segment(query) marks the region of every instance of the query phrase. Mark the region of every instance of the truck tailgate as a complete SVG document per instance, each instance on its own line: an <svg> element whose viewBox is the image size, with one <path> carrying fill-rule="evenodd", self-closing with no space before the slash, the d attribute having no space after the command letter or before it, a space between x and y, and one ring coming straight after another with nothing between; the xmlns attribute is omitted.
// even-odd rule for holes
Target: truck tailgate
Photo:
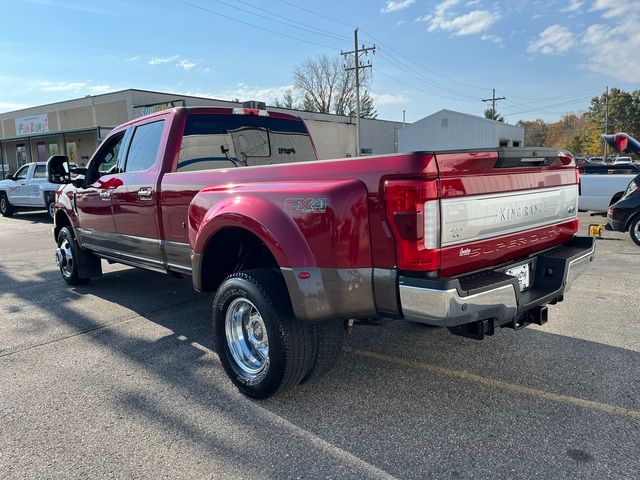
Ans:
<svg viewBox="0 0 640 480"><path fill-rule="evenodd" d="M569 242L577 230L577 201L578 197L577 174L572 158L566 153L553 149L532 149L514 148L488 152L468 152L436 154L440 177L441 199L441 251L440 272L441 276L449 276L512 262L548 248Z"/></svg>

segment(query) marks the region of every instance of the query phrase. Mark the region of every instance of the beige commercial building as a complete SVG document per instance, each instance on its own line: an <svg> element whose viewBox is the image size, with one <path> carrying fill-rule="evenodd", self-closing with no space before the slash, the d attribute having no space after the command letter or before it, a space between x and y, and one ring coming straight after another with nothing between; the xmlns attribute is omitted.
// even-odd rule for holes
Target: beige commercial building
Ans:
<svg viewBox="0 0 640 480"><path fill-rule="evenodd" d="M0 114L0 177L13 173L23 164L33 161L46 161L51 155L64 153L76 164L85 165L100 142L113 127L146 114L174 106L196 106L239 107L239 103L215 99L133 89L86 97ZM313 138L320 158L324 159L356 156L355 119L350 117L268 107L269 110L294 114L303 118ZM361 154L370 155L392 153L397 150L397 132L403 125L399 122L371 119L361 119Z"/></svg>

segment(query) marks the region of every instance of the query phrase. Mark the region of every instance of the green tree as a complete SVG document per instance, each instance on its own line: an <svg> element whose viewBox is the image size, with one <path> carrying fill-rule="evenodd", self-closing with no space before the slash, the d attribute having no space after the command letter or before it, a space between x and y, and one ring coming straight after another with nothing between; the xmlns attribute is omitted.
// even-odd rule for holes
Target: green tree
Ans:
<svg viewBox="0 0 640 480"><path fill-rule="evenodd" d="M294 109L298 109L301 107L300 102L296 100L293 90L289 88L284 91L282 98L274 98L274 106L278 108Z"/></svg>
<svg viewBox="0 0 640 480"><path fill-rule="evenodd" d="M488 119L491 119L499 122L503 122L505 121L503 116L499 114L491 108L487 108L484 112L484 117Z"/></svg>
<svg viewBox="0 0 640 480"><path fill-rule="evenodd" d="M602 133L611 133L624 132L636 138L640 137L640 90L629 92L616 88L610 88L608 96L606 92L599 96L592 98L588 114L590 119L597 126L599 126Z"/></svg>
<svg viewBox="0 0 640 480"><path fill-rule="evenodd" d="M549 125L544 121L540 119L531 121L521 120L516 123L517 126L524 128L524 146L539 147L545 146L545 141L547 136Z"/></svg>

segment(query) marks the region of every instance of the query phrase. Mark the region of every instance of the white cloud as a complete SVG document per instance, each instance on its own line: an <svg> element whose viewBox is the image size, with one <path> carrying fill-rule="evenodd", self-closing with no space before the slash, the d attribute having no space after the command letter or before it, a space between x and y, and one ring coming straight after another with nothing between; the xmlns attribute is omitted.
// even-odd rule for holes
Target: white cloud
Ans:
<svg viewBox="0 0 640 480"><path fill-rule="evenodd" d="M93 95L95 95L107 93L115 90L117 89L115 89L109 85L104 84L102 85L96 85L90 86L88 87L88 91Z"/></svg>
<svg viewBox="0 0 640 480"><path fill-rule="evenodd" d="M109 85L101 84L96 85L86 82L61 82L41 81L35 83L35 88L41 91L50 93L55 92L63 92L84 93L94 95L102 94L116 90Z"/></svg>
<svg viewBox="0 0 640 480"><path fill-rule="evenodd" d="M503 41L502 37L492 34L485 34L480 37L482 41L489 41L497 44L501 46L503 46Z"/></svg>
<svg viewBox="0 0 640 480"><path fill-rule="evenodd" d="M176 67L179 67L187 71L188 71L192 69L196 66L196 63L190 61L185 59L183 59L176 63Z"/></svg>
<svg viewBox="0 0 640 480"><path fill-rule="evenodd" d="M627 83L640 83L640 62L638 62L638 51L640 51L640 30L636 27L640 22L640 13L638 9L629 15L622 17L615 25L591 24L580 37L580 43L586 55L587 61L585 65L589 70L606 75L610 75ZM608 10L603 16L612 11Z"/></svg>
<svg viewBox="0 0 640 480"><path fill-rule="evenodd" d="M553 25L544 30L538 37L529 44L528 51L546 54L561 54L575 48L584 56L585 60L582 66L587 69L600 74L610 76L627 83L640 83L640 64L637 53L640 49L640 31L637 27L640 23L640 3L636 0L595 0L590 11L600 13L603 22L590 24L581 34L575 34L566 27L559 25ZM579 3L570 0L570 5Z"/></svg>
<svg viewBox="0 0 640 480"><path fill-rule="evenodd" d="M38 83L38 86L41 91L48 92L57 92L74 91L78 91L83 89L87 87L87 84L84 82L59 82L43 81Z"/></svg>
<svg viewBox="0 0 640 480"><path fill-rule="evenodd" d="M29 108L31 105L24 104L11 102L6 102L0 101L0 113L16 110L20 110L22 109Z"/></svg>
<svg viewBox="0 0 640 480"><path fill-rule="evenodd" d="M414 0L387 0L385 6L379 11L382 13L387 13L399 11L407 8L416 2Z"/></svg>
<svg viewBox="0 0 640 480"><path fill-rule="evenodd" d="M253 86L243 83L238 83L236 86L219 92L206 92L198 91L176 92L186 95L225 100L231 101L236 98L242 101L254 100L259 101L264 101L269 104L275 98L283 96L288 89L293 89L293 85L288 85L272 87L259 87Z"/></svg>
<svg viewBox="0 0 640 480"><path fill-rule="evenodd" d="M640 13L640 3L635 0L596 0L593 5L591 11L597 11L604 10L603 16L604 18L627 17Z"/></svg>
<svg viewBox="0 0 640 480"><path fill-rule="evenodd" d="M151 58L148 62L148 64L152 65L156 65L161 64L172 62L178 59L180 57L177 55L172 55L174 56L164 57L155 57Z"/></svg>
<svg viewBox="0 0 640 480"><path fill-rule="evenodd" d="M403 94L378 94L370 91L370 95L374 102L375 107L376 106L388 105L409 104L409 98Z"/></svg>
<svg viewBox="0 0 640 480"><path fill-rule="evenodd" d="M452 13L452 9L460 4L460 0L445 0L436 6L433 14L417 18L416 21L429 22L428 31L432 32L439 30L453 33L451 35L460 36L471 35L481 33L487 30L500 19L499 13L486 10L475 10L459 15Z"/></svg>
<svg viewBox="0 0 640 480"><path fill-rule="evenodd" d="M125 61L133 63L138 61L141 58L138 56L133 56L125 59L127 60Z"/></svg>
<svg viewBox="0 0 640 480"><path fill-rule="evenodd" d="M562 12L573 12L577 11L581 8L584 3L584 1L580 0L570 0L568 6L560 10Z"/></svg>
<svg viewBox="0 0 640 480"><path fill-rule="evenodd" d="M566 53L576 45L574 34L566 27L557 24L549 27L542 31L537 38L529 43L527 50L529 52L538 52L549 55L557 55Z"/></svg>

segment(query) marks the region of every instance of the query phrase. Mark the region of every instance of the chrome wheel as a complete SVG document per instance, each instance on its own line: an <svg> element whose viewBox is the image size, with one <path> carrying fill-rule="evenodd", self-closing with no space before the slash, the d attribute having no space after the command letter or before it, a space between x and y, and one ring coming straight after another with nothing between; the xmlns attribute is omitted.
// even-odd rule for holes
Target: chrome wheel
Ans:
<svg viewBox="0 0 640 480"><path fill-rule="evenodd" d="M51 218L55 218L55 204L54 202L50 202L48 205L48 212L51 217Z"/></svg>
<svg viewBox="0 0 640 480"><path fill-rule="evenodd" d="M61 269L62 275L66 278L70 277L73 273L74 265L74 261L72 249L69 238L64 238L57 249L56 248L55 257L56 265Z"/></svg>
<svg viewBox="0 0 640 480"><path fill-rule="evenodd" d="M3 196L1 197L0 198L0 213L4 213L3 214L7 212L7 201L5 197Z"/></svg>
<svg viewBox="0 0 640 480"><path fill-rule="evenodd" d="M229 305L225 317L225 331L228 348L238 368L247 376L255 378L265 369L268 363L269 349L268 335L266 325L260 313L254 305L245 298L237 298Z"/></svg>

